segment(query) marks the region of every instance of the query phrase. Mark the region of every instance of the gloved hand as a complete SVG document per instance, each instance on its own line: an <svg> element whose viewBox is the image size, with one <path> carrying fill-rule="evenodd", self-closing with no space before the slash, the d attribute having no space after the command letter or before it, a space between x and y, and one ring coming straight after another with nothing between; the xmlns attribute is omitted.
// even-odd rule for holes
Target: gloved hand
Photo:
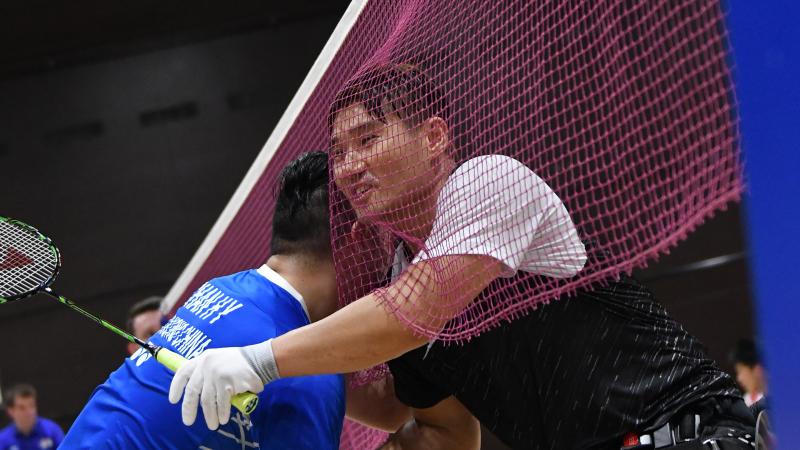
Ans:
<svg viewBox="0 0 800 450"><path fill-rule="evenodd" d="M271 351L271 340L257 344L240 348L228 348L210 349L181 366L174 376L170 386L169 401L174 404L178 403L183 393L182 418L185 425L192 425L196 419L198 402L201 404L206 423L209 429L213 430L227 423L230 417L232 396L247 391L258 393L263 391L265 384L278 378L277 368Z"/></svg>

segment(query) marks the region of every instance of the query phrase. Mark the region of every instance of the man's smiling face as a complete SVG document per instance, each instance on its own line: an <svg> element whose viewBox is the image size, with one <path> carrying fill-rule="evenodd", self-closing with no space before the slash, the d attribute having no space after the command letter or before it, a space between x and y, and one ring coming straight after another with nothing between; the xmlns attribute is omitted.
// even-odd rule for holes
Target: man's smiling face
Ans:
<svg viewBox="0 0 800 450"><path fill-rule="evenodd" d="M334 118L332 134L332 157L334 181L349 201L360 220L384 220L392 222L414 214L415 210L423 206L418 203L422 194L429 191L432 180L430 160L431 155L420 127L410 127L395 114L386 114L385 123L371 116L361 104L354 104L339 111Z"/></svg>

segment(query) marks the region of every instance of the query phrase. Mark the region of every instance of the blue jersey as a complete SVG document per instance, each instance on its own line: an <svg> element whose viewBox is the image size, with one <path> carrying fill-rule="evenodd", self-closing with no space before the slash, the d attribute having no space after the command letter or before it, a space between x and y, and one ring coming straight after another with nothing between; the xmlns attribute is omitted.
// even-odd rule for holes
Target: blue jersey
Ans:
<svg viewBox="0 0 800 450"><path fill-rule="evenodd" d="M64 437L63 431L57 424L47 419L39 417L30 433L27 435L21 434L13 423L0 431L0 450L41 450L54 449L58 447Z"/></svg>
<svg viewBox="0 0 800 450"><path fill-rule="evenodd" d="M214 431L207 430L201 409L193 426L187 427L182 424L180 406L168 403L168 391L173 374L141 349L127 359L94 393L66 436L62 448L87 448L185 449L189 448L332 449L337 449L344 416L344 378L340 375L324 375L281 379L269 384L259 396L259 406L249 418L234 409L229 423ZM301 298L284 279L267 267L215 279L205 284L187 300L177 313L150 341L154 344L168 348L191 360L208 348L243 346L260 342L310 323Z"/></svg>

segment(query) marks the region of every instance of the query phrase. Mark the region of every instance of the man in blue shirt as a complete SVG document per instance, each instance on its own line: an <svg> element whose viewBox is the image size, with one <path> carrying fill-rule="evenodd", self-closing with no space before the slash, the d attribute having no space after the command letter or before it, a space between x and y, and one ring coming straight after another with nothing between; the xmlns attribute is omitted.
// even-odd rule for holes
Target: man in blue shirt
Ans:
<svg viewBox="0 0 800 450"><path fill-rule="evenodd" d="M280 187L274 215L270 259L260 268L214 279L201 286L150 341L164 347L191 359L209 349L253 344L303 326L331 314L337 309L335 272L331 256L328 205L328 156L320 151L303 155L285 167L280 177ZM345 407L345 389L342 375L324 375L287 379L269 386L261 392L259 407L248 417L237 412L221 427L214 417L187 427L182 424L180 407L169 403L167 395L173 374L141 349L135 353L96 390L68 433L61 448L90 448L183 449L187 448L338 449ZM231 404L219 402L217 408L231 414ZM259 392L264 386L255 379L252 391Z"/></svg>
<svg viewBox="0 0 800 450"><path fill-rule="evenodd" d="M31 450L54 449L59 446L64 437L63 431L57 424L50 420L37 416L37 395L33 386L26 384L21 384L13 387L6 393L7 405L7 412L14 422L0 431L0 450Z"/></svg>

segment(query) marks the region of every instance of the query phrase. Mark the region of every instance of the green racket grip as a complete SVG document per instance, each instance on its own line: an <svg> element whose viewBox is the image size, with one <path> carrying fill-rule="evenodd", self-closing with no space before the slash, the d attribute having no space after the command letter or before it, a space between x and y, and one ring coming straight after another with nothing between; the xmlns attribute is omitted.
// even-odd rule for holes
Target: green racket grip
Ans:
<svg viewBox="0 0 800 450"><path fill-rule="evenodd" d="M259 400L256 394L250 392L246 392L235 395L231 399L231 405L244 414L249 415L256 409ZM157 350L155 354L157 361L169 369L175 372L188 360L177 353L162 347Z"/></svg>

